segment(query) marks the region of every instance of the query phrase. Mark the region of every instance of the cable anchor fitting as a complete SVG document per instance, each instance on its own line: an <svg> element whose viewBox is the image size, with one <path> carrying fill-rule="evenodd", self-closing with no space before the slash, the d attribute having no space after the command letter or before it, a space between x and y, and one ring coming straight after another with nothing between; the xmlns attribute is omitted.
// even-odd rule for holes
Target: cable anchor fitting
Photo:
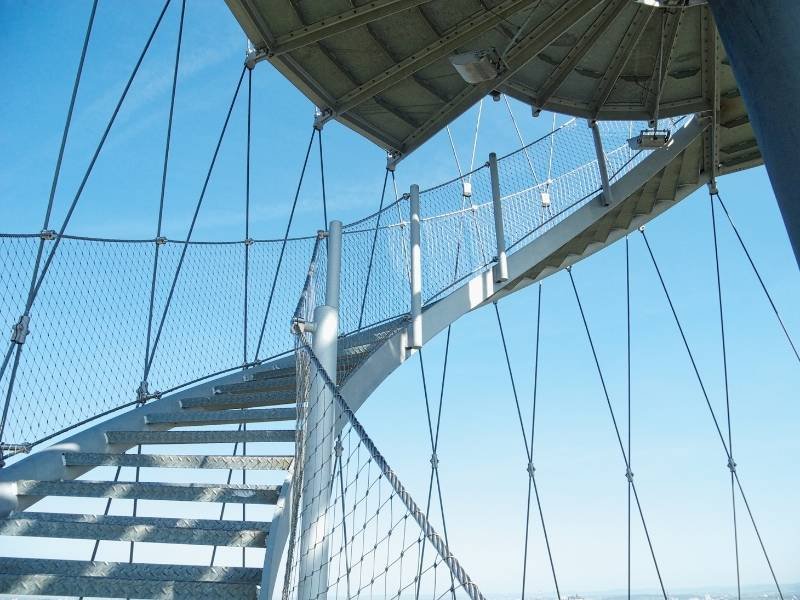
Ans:
<svg viewBox="0 0 800 600"><path fill-rule="evenodd" d="M316 325L312 322L306 321L303 319L298 317L294 317L291 322L291 332L297 335L304 333L314 333L316 330Z"/></svg>
<svg viewBox="0 0 800 600"><path fill-rule="evenodd" d="M57 239L57 231L50 229L45 229L40 232L39 236L41 240L51 241Z"/></svg>
<svg viewBox="0 0 800 600"><path fill-rule="evenodd" d="M314 129L321 132L323 128L326 123L333 118L333 111L329 108L321 109L317 107L315 110L314 121Z"/></svg>
<svg viewBox="0 0 800 600"><path fill-rule="evenodd" d="M268 52L264 49L257 49L250 43L248 43L248 49L245 58L244 65L248 70L252 71L256 64L257 63L268 58Z"/></svg>
<svg viewBox="0 0 800 600"><path fill-rule="evenodd" d="M11 342L21 345L25 343L27 335L30 333L29 326L30 320L30 316L26 314L23 314L12 328Z"/></svg>
<svg viewBox="0 0 800 600"><path fill-rule="evenodd" d="M736 473L736 467L737 465L734 460L732 456L729 456L727 464L727 466L731 473L734 474Z"/></svg>
<svg viewBox="0 0 800 600"><path fill-rule="evenodd" d="M136 391L136 400L137 404L142 405L148 401L148 400L161 398L162 393L160 391L156 391L152 393L149 392L149 387L147 381L142 381L139 387Z"/></svg>

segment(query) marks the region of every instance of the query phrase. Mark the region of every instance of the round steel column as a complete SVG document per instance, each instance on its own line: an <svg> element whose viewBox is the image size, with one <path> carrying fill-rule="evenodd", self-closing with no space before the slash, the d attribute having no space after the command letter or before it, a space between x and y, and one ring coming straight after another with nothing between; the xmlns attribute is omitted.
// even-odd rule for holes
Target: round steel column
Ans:
<svg viewBox="0 0 800 600"><path fill-rule="evenodd" d="M747 109L783 218L796 259L800 265L800 168L797 163L800 152L800 122L796 113L800 96L800 2L783 0L708 0Z"/></svg>

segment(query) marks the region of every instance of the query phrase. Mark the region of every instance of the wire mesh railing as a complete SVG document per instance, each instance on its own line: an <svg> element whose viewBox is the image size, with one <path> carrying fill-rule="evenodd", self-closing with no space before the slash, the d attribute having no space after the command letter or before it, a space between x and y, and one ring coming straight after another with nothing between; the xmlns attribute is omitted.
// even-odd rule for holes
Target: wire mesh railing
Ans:
<svg viewBox="0 0 800 600"><path fill-rule="evenodd" d="M160 258L154 287L153 314L161 315L185 242L168 240L117 240L64 236L31 313L31 324L13 391L9 396L9 369L0 378L0 398L8 398L8 412L2 437L5 447L40 442L97 416L134 403L145 360L148 308L154 251L159 243ZM150 399L203 379L249 366L295 350L289 325L314 251L318 269L325 269L325 245L314 236L284 240L244 240L228 242L190 242L149 374ZM507 250L512 253L552 227L600 193L600 181L589 127L573 119L545 136L497 161ZM409 201L405 195L388 202L381 211L343 227L340 330L345 337L406 316L410 312ZM493 265L496 246L489 166L483 165L469 174L420 192L423 305L434 302L475 273ZM0 234L0 323L15 324L23 310L41 234ZM612 181L633 169L649 152L630 150L626 140L639 130L635 124L603 122L601 129ZM247 303L249 319L244 328L245 248L249 248ZM251 357L242 361L244 347L250 348ZM316 284L325 277L318 270Z"/></svg>
<svg viewBox="0 0 800 600"><path fill-rule="evenodd" d="M297 336L296 361L297 385L297 420L296 469L293 475L293 500L289 540L283 576L282 599L308 598L411 597L438 600L442 598L483 600L482 594L400 482L352 412L314 353L307 334L300 331Z"/></svg>

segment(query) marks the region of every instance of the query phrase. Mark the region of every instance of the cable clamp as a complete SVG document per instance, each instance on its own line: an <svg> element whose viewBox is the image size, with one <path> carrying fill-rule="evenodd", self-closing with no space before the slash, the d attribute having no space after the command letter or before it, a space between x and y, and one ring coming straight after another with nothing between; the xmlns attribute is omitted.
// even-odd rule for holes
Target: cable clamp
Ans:
<svg viewBox="0 0 800 600"><path fill-rule="evenodd" d="M727 466L731 473L734 474L736 473L736 466L737 466L732 457L730 455L727 464Z"/></svg>
<svg viewBox="0 0 800 600"><path fill-rule="evenodd" d="M431 454L430 463L433 469L437 469L439 464L439 460L436 452L435 452Z"/></svg>
<svg viewBox="0 0 800 600"><path fill-rule="evenodd" d="M341 457L343 453L343 446L340 440L338 438L337 440L334 449L335 454L337 457Z"/></svg>
<svg viewBox="0 0 800 600"><path fill-rule="evenodd" d="M536 470L532 462L533 461L530 461L527 466L526 470L530 477L533 478L534 476L535 470Z"/></svg>
<svg viewBox="0 0 800 600"><path fill-rule="evenodd" d="M709 180L708 185L709 193L711 196L718 195L718 189L716 181L717 180L713 178Z"/></svg>
<svg viewBox="0 0 800 600"><path fill-rule="evenodd" d="M248 50L246 54L244 64L247 69L252 71L256 64L257 63L268 58L268 52L264 49L257 49L250 43L248 43Z"/></svg>
<svg viewBox="0 0 800 600"><path fill-rule="evenodd" d="M629 466L626 470L625 476L629 483L633 484L633 480L634 474L630 468Z"/></svg>
<svg viewBox="0 0 800 600"><path fill-rule="evenodd" d="M322 240L326 238L328 236L328 232L324 230L318 230L317 232L317 236L316 236L318 240Z"/></svg>
<svg viewBox="0 0 800 600"><path fill-rule="evenodd" d="M41 231L39 235L40 239L48 241L56 240L57 236L57 231L50 229L46 229Z"/></svg>
<svg viewBox="0 0 800 600"><path fill-rule="evenodd" d="M291 329L294 334L310 333L314 333L316 329L316 325L312 322L308 322L301 318L296 317L292 319L291 325Z"/></svg>
<svg viewBox="0 0 800 600"><path fill-rule="evenodd" d="M137 404L142 405L149 400L154 399L160 399L163 393L159 391L155 391L152 393L149 392L148 381L142 381L139 387L136 391L136 400Z"/></svg>
<svg viewBox="0 0 800 600"><path fill-rule="evenodd" d="M329 108L321 109L317 107L315 110L314 121L314 129L321 132L324 126L333 116L333 111Z"/></svg>
<svg viewBox="0 0 800 600"><path fill-rule="evenodd" d="M644 233L645 231L645 225L642 225L638 228L639 232Z"/></svg>
<svg viewBox="0 0 800 600"><path fill-rule="evenodd" d="M161 246L161 245L165 245L168 241L166 237L162 236L160 236L155 238L155 244Z"/></svg>
<svg viewBox="0 0 800 600"><path fill-rule="evenodd" d="M249 246L253 245L255 240L252 238L246 238L244 241L245 246Z"/></svg>
<svg viewBox="0 0 800 600"><path fill-rule="evenodd" d="M29 328L30 316L26 314L23 314L12 328L12 334L11 341L19 345L24 344L27 336L30 332Z"/></svg>

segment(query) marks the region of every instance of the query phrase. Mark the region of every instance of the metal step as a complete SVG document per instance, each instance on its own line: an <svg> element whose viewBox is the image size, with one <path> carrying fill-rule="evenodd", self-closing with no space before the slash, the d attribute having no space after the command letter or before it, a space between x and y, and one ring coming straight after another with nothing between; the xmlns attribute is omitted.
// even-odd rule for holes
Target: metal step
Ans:
<svg viewBox="0 0 800 600"><path fill-rule="evenodd" d="M37 497L54 496L113 498L210 502L223 502L253 504L275 504L281 487L276 485L230 484L208 484L192 483L188 484L144 482L116 482L81 480L54 481L20 480L17 484L17 494Z"/></svg>
<svg viewBox="0 0 800 600"><path fill-rule="evenodd" d="M237 567L215 567L149 564L145 563L115 563L45 559L0 558L0 593L18 595L40 595L78 597L134 598L167 600L202 598L206 600L255 600L257 592L256 587L261 577L261 569Z"/></svg>
<svg viewBox="0 0 800 600"><path fill-rule="evenodd" d="M289 391L294 392L296 381L294 375L286 377L276 377L264 379L256 379L235 383L218 385L213 388L215 394L250 394L274 392Z"/></svg>
<svg viewBox="0 0 800 600"><path fill-rule="evenodd" d="M288 391L253 394L216 394L208 396L182 399L180 403L182 408L224 409L241 408L246 408L296 403L296 393L294 389Z"/></svg>
<svg viewBox="0 0 800 600"><path fill-rule="evenodd" d="M252 470L288 470L294 458L293 456L238 456L216 455L167 455L133 454L79 453L63 453L65 466L113 466L136 467L175 468L190 468Z"/></svg>
<svg viewBox="0 0 800 600"><path fill-rule="evenodd" d="M264 547L270 523L266 522L115 516L28 512L22 512L0 520L0 535L60 538L188 544L242 547Z"/></svg>
<svg viewBox="0 0 800 600"><path fill-rule="evenodd" d="M145 419L147 424L171 424L175 426L204 425L248 422L246 423L284 421L295 420L297 413L296 408L292 407L285 408L253 409L218 411L182 411L148 414Z"/></svg>
<svg viewBox="0 0 800 600"><path fill-rule="evenodd" d="M295 438L295 429L283 430L211 431L110 431L105 434L109 444L124 444L128 445L145 444L192 444L254 442L293 442Z"/></svg>

